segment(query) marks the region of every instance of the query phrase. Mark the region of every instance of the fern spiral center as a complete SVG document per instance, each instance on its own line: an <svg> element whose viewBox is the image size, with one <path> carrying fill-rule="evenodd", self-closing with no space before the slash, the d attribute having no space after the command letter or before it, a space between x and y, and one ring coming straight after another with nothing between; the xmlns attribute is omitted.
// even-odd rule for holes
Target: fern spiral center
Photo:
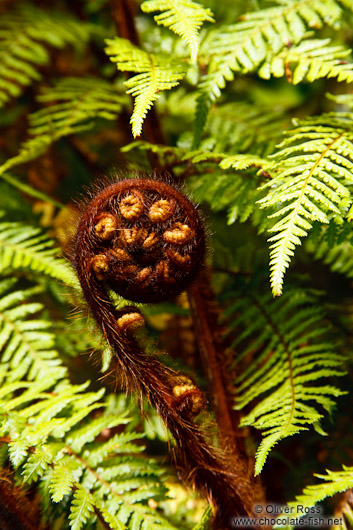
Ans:
<svg viewBox="0 0 353 530"><path fill-rule="evenodd" d="M175 187L169 183L148 179L133 178L119 181L102 190L89 204L81 219L78 234L88 230L88 246L86 250L90 271L98 281L104 282L113 290L125 298L137 302L158 302L170 299L186 289L202 265L205 252L205 239L203 227L195 206Z"/></svg>

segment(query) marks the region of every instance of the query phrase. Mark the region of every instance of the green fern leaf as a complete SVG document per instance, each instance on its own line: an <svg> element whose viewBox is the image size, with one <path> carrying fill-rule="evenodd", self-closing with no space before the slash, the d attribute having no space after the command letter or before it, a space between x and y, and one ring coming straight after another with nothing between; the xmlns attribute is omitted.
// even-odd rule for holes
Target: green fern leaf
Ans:
<svg viewBox="0 0 353 530"><path fill-rule="evenodd" d="M28 454L29 446L28 442L20 438L11 441L9 445L9 457L11 462L15 469L24 461Z"/></svg>
<svg viewBox="0 0 353 530"><path fill-rule="evenodd" d="M336 471L326 470L326 475L318 474L313 475L321 480L320 483L308 486L304 489L302 494L296 497L296 502L289 503L290 506L296 506L299 504L305 507L311 507L327 498L335 495L338 493L346 491L353 488L353 467L342 466L344 467L341 471Z"/></svg>
<svg viewBox="0 0 353 530"><path fill-rule="evenodd" d="M30 138L23 143L17 155L9 159L0 166L0 175L17 165L24 163L36 158L45 152L51 144L63 137L85 131L93 127L97 118L112 120L116 119L123 107L127 103L126 96L120 94L114 86L103 80L91 77L81 78L68 78L60 80L52 87L46 87L38 97L38 102L46 104L43 108L29 115L30 126L29 131Z"/></svg>
<svg viewBox="0 0 353 530"><path fill-rule="evenodd" d="M74 497L71 505L71 509L69 517L70 522L70 526L72 530L81 530L94 509L94 499L90 492L85 489L82 486L78 485L74 494Z"/></svg>
<svg viewBox="0 0 353 530"><path fill-rule="evenodd" d="M65 460L63 465L60 463L55 466L51 475L50 483L49 488L53 502L60 502L64 496L69 494L71 491L74 483L74 479L73 474L70 468L70 463Z"/></svg>
<svg viewBox="0 0 353 530"><path fill-rule="evenodd" d="M329 78L336 77L339 82L345 81L352 82L353 78L353 63L345 60L352 51L341 46L330 46L330 39L310 39L283 51L269 62L264 63L259 71L259 75L265 79L269 79L271 75L278 77L282 77L286 75L288 80L295 85L305 80L312 82L321 78Z"/></svg>
<svg viewBox="0 0 353 530"><path fill-rule="evenodd" d="M107 46L105 50L111 61L117 64L117 68L121 71L137 72L139 74L134 76L124 83L128 89L127 93L131 94L135 97L134 110L130 121L132 125L133 137L140 136L142 129L142 125L148 111L158 97L159 92L170 89L178 85L180 80L184 77L185 69L167 56L150 54L136 47L127 40L115 37L116 39L106 40Z"/></svg>
<svg viewBox="0 0 353 530"><path fill-rule="evenodd" d="M285 114L285 109L280 105L277 106L260 104L255 102L238 101L213 107L210 112L207 126L205 132L215 143L213 151L226 153L236 156L242 154L243 157L249 156L250 160L253 155L263 157L273 153L276 144L281 141L282 131L286 129L290 126L290 122L288 118Z"/></svg>
<svg viewBox="0 0 353 530"><path fill-rule="evenodd" d="M44 367L47 371L45 376L49 379L61 379L66 373L66 368L62 366L58 354L55 349L55 336L49 331L50 326L48 322L32 317L44 308L41 304L28 302L29 297L37 291L37 289L13 290L17 280L1 280L0 285L0 339L1 359L2 363L8 363L9 367L13 369L12 376L15 381L25 376L30 380L41 379Z"/></svg>
<svg viewBox="0 0 353 530"><path fill-rule="evenodd" d="M119 416L103 416L91 421L90 424L75 430L71 431L71 433L73 440L71 443L72 448L75 452L79 452L85 444L92 442L99 434L104 428L112 428L117 425L121 425L125 423L128 423L129 419L123 419Z"/></svg>
<svg viewBox="0 0 353 530"><path fill-rule="evenodd" d="M265 63L270 61L284 49L294 44L299 44L307 35L308 28L320 28L326 25L337 26L344 12L335 0L283 0L278 6L247 13L242 16L239 22L229 26L221 27L214 32L210 32L202 45L201 53L211 59L208 65L208 70L201 82L200 87L195 121L197 125L195 134L200 138L201 130L206 121L205 117L210 107L210 102L219 97L227 81L233 81L235 73L247 73L257 70ZM195 138L194 147L198 147L198 142Z"/></svg>
<svg viewBox="0 0 353 530"><path fill-rule="evenodd" d="M353 183L353 135L352 131L353 115L332 113L316 118L308 119L299 123L297 128L287 133L288 138L280 145L282 149L273 156L275 162L267 169L276 175L272 181L265 185L263 189L270 189L269 194L259 201L260 207L277 209L268 219L279 219L268 231L277 233L268 240L271 244L270 260L271 283L274 296L280 295L282 291L284 273L288 267L296 246L301 243L301 238L305 237L315 221L327 224L331 218L341 219L347 212L351 199L349 186Z"/></svg>
<svg viewBox="0 0 353 530"><path fill-rule="evenodd" d="M197 55L199 46L198 35L200 28L205 21L213 22L212 13L210 9L204 8L199 4L190 0L146 0L141 5L142 11L149 13L157 11L161 11L162 13L154 17L157 24L161 24L175 32L178 35L186 40L190 50L192 62L196 62Z"/></svg>
<svg viewBox="0 0 353 530"><path fill-rule="evenodd" d="M100 506L100 510L106 523L108 524L110 529L113 530L128 530L128 529L119 519L116 515L112 515L110 512L105 509L101 507Z"/></svg>
<svg viewBox="0 0 353 530"><path fill-rule="evenodd" d="M78 282L70 266L62 259L56 257L58 250L54 246L54 242L48 239L40 229L20 223L12 223L2 222L0 225L0 272L3 273L8 270L28 268L35 272L43 273L63 282L69 286L78 288Z"/></svg>
<svg viewBox="0 0 353 530"><path fill-rule="evenodd" d="M30 455L26 462L24 466L23 475L26 482L30 484L30 483L35 481L44 474L44 473L48 468L49 464L51 461L51 455L40 449L34 454Z"/></svg>
<svg viewBox="0 0 353 530"><path fill-rule="evenodd" d="M256 399L257 403L241 422L242 426L250 425L264 431L264 437L257 451L255 473L260 473L270 451L282 439L308 429L308 425L318 424L323 414L317 410L318 405L329 413L335 404L332 398L344 394L333 386L315 383L320 379L343 375L342 366L342 357L328 341L325 336L326 326L322 319L321 311L314 305L312 297L298 291L287 292L281 299L271 300L271 295L243 297L230 307L229 312L239 315L232 325L245 330L236 339L237 350L242 345L244 349L239 356L239 361L250 352L258 351L257 355L243 372L236 382L237 393L236 408L241 410ZM248 336L256 337L248 342Z"/></svg>
<svg viewBox="0 0 353 530"><path fill-rule="evenodd" d="M0 391L0 433L9 440L9 455L14 465L23 464L22 480L37 481L41 476L41 484L47 488L53 501L58 502L73 491L74 495L71 504L70 523L72 528L81 528L96 516L92 512L98 510L118 528L134 528L137 524L140 528L177 530L170 522L146 504L149 498L163 499L167 491L160 483L161 467L156 464L136 455L143 451L143 447L132 442L142 435L124 431L101 444L98 437L101 432L118 426L122 427L127 420L125 410L120 414L110 414L109 399L101 400L104 389L95 393L86 391L89 381L83 385L71 385L66 379L56 383L51 381L11 383L12 371L8 370ZM90 416L94 410L95 418Z"/></svg>
<svg viewBox="0 0 353 530"><path fill-rule="evenodd" d="M11 98L20 96L25 87L41 79L40 67L51 62L48 47L63 48L69 45L75 47L78 52L82 52L87 43L92 31L92 26L67 14L53 10L47 11L28 5L22 5L12 12L2 14L0 22L0 54L2 58L0 69L0 107Z"/></svg>
<svg viewBox="0 0 353 530"><path fill-rule="evenodd" d="M347 222L343 225L338 226L332 222L327 226L322 226L320 234L316 237L309 237L306 242L305 248L314 255L314 259L321 260L330 267L332 271L342 274L349 278L353 278L353 256L352 229L351 224Z"/></svg>

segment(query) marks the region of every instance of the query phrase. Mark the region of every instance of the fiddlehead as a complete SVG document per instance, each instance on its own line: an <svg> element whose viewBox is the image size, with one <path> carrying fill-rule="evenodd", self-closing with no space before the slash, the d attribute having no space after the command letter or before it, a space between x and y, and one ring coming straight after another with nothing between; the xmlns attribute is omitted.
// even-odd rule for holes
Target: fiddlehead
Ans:
<svg viewBox="0 0 353 530"><path fill-rule="evenodd" d="M85 276L106 283L113 290L129 300L140 302L158 302L172 298L186 288L202 264L205 251L204 233L200 219L194 206L174 187L164 182L145 179L129 179L120 181L107 187L91 202L82 219L79 228L76 248L80 255L84 252L87 263L84 268L78 267Z"/></svg>
<svg viewBox="0 0 353 530"><path fill-rule="evenodd" d="M78 227L75 245L74 262L85 297L94 316L115 354L115 359L120 377L127 388L137 390L149 399L163 419L176 441L175 457L178 466L186 477L198 488L205 493L217 510L219 522L228 519L230 515L251 513L251 506L244 505L243 484L236 484L233 474L215 451L210 448L198 426L194 422L194 417L205 407L206 401L203 394L190 379L166 367L154 357L146 354L135 336L135 329L144 325L144 318L138 308L132 306L116 309L110 295L109 289L134 302L158 302L171 299L188 287L203 264L205 252L205 239L203 227L197 211L191 202L174 186L157 180L136 178L119 181L109 185L98 193L85 208Z"/></svg>

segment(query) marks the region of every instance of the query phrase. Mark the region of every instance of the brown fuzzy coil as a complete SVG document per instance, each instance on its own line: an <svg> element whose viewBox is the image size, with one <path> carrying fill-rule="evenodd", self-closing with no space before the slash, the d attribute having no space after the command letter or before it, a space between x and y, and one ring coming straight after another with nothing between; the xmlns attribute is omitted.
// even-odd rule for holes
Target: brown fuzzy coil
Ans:
<svg viewBox="0 0 353 530"><path fill-rule="evenodd" d="M89 205L81 221L78 234L84 232L91 271L99 281L107 283L113 290L127 299L137 302L158 302L170 299L184 290L194 278L203 261L205 252L205 241L203 228L197 211L190 201L173 186L164 182L147 179L126 179L111 185L101 191Z"/></svg>
<svg viewBox="0 0 353 530"><path fill-rule="evenodd" d="M206 495L215 509L217 527L228 528L231 515L244 515L244 486L219 452L210 446L202 431L195 421L195 417L206 408L206 398L200 389L196 387L191 379L162 364L157 358L146 353L135 336L136 330L145 324L143 316L138 308L130 305L117 310L111 298L109 289L134 302L159 302L173 298L188 287L203 264L205 253L205 240L203 227L195 206L173 185L157 180L136 178L118 181L99 191L84 208L77 232L73 260L85 298L94 317L115 354L116 369L125 387L145 396L158 411L176 442L174 452L176 463L183 477ZM247 500L245 513L250 514L252 509Z"/></svg>

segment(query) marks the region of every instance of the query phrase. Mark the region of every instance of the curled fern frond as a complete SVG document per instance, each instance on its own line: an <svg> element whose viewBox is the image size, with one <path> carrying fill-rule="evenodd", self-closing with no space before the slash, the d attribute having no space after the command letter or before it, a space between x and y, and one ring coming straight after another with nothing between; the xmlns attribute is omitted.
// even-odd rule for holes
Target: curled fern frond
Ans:
<svg viewBox="0 0 353 530"><path fill-rule="evenodd" d="M78 282L71 268L65 260L58 257L58 249L54 247L54 242L44 235L41 229L21 223L5 222L0 222L0 272L3 273L9 270L20 269L26 268L38 273L43 273L63 282L67 285L73 287L78 288Z"/></svg>
<svg viewBox="0 0 353 530"><path fill-rule="evenodd" d="M1 15L0 26L0 54L2 59L0 69L1 84L0 89L0 107L11 98L20 96L25 87L42 78L38 67L48 64L50 60L49 47L62 48L69 45L73 46L79 52L83 50L91 34L92 29L90 25L74 18L67 13L64 14L58 11L48 11L37 8L32 5L22 5L14 11Z"/></svg>
<svg viewBox="0 0 353 530"><path fill-rule="evenodd" d="M87 77L85 78L67 78L60 80L52 87L46 87L38 97L38 102L46 104L43 108L29 115L29 132L30 138L23 143L17 155L9 159L0 166L0 175L12 167L29 161L36 158L46 151L51 144L65 136L82 132L93 127L97 118L112 120L116 119L123 107L127 102L126 97L108 82L98 78Z"/></svg>
<svg viewBox="0 0 353 530"><path fill-rule="evenodd" d="M151 54L144 51L131 44L128 40L116 37L117 38L105 40L108 45L105 50L111 61L115 63L120 71L136 72L139 74L130 78L125 84L127 88L127 93L131 94L135 97L134 110L130 120L134 137L140 136L142 129L142 125L148 111L158 97L158 93L164 90L168 90L178 85L180 80L184 77L186 69L168 56Z"/></svg>
<svg viewBox="0 0 353 530"><path fill-rule="evenodd" d="M330 39L308 39L299 44L283 51L261 67L259 71L259 75L268 80L272 74L275 77L281 77L286 76L288 80L294 84L298 84L304 80L311 82L324 77L330 78L336 77L339 82L345 81L348 82L353 82L353 63L345 59L351 54L351 50L347 49L343 46L334 46L330 45Z"/></svg>
<svg viewBox="0 0 353 530"><path fill-rule="evenodd" d="M335 404L333 397L339 396L344 393L331 385L316 382L320 380L343 375L342 364L342 357L325 335L327 326L323 320L322 312L312 297L298 290L286 293L281 299L271 300L271 295L246 295L238 298L237 302L230 306L229 313L236 315L232 325L243 330L236 339L237 349L242 349L237 362L239 362L251 352L253 356L250 365L243 371L236 382L237 393L235 405L237 409L242 409L255 402L252 409L241 421L241 426L252 426L263 431L263 439L257 451L255 470L256 474L260 473L270 451L282 439L308 429L309 425L318 424L323 416L318 407L330 413Z"/></svg>
<svg viewBox="0 0 353 530"><path fill-rule="evenodd" d="M271 247L270 257L271 283L274 296L280 295L282 291L284 273L288 267L295 248L312 227L313 222L328 223L331 218L342 219L346 214L351 201L350 187L353 182L353 135L352 131L353 115L348 113L332 113L301 121L295 129L287 132L287 138L280 145L280 150L273 155L273 164L266 169L274 175L274 179L263 187L269 192L259 203L261 208L271 208L277 210L268 217L277 221L268 231L275 233L269 240Z"/></svg>
<svg viewBox="0 0 353 530"><path fill-rule="evenodd" d="M154 16L156 22L170 29L186 41L190 50L192 62L196 61L199 45L198 33L202 25L205 21L214 22L212 11L191 0L146 0L141 5L142 11L149 13L161 10L161 14Z"/></svg>

